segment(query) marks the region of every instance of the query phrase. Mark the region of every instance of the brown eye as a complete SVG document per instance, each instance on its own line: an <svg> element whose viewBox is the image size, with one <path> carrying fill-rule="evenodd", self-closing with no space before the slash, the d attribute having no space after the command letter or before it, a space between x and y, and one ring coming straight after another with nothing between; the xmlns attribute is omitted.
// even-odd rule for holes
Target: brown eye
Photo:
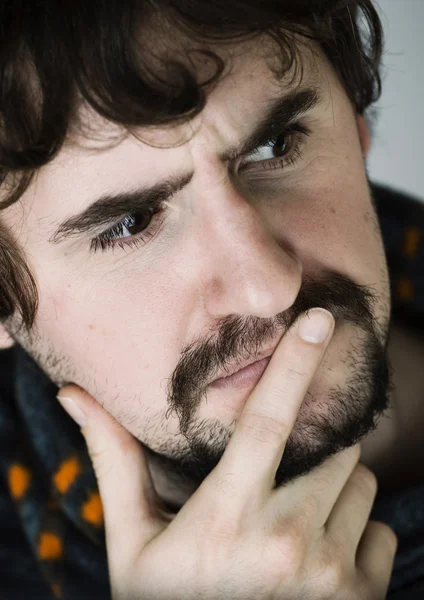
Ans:
<svg viewBox="0 0 424 600"><path fill-rule="evenodd" d="M150 209L130 214L123 218L120 222L92 240L90 248L94 253L99 249L105 251L109 248L114 248L119 245L121 248L125 245L147 243L148 240L152 238L159 229L164 220L156 216L165 211L162 204L154 209Z"/></svg>
<svg viewBox="0 0 424 600"><path fill-rule="evenodd" d="M281 157L285 155L290 149L293 139L293 134L282 134L276 138L274 144L269 144L273 146L274 153L276 157Z"/></svg>
<svg viewBox="0 0 424 600"><path fill-rule="evenodd" d="M253 172L259 169L269 171L295 165L297 159L301 158L303 145L306 137L311 133L309 129L299 123L295 123L274 137L269 139L244 157L239 169L240 170Z"/></svg>
<svg viewBox="0 0 424 600"><path fill-rule="evenodd" d="M142 213L135 213L124 218L121 223L123 235L120 237L127 237L136 235L140 233L144 230L149 226L154 215L153 211L144 212Z"/></svg>

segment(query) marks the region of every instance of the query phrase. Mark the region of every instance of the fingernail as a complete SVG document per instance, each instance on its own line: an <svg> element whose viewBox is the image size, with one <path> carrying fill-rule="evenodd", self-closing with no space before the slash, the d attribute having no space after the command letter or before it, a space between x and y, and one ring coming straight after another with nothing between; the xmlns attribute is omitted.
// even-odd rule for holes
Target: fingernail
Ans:
<svg viewBox="0 0 424 600"><path fill-rule="evenodd" d="M301 318L298 328L298 335L305 341L317 344L323 342L327 337L334 321L331 313L324 309L320 308L315 308L310 310L304 315Z"/></svg>
<svg viewBox="0 0 424 600"><path fill-rule="evenodd" d="M74 419L81 428L84 428L87 422L87 418L86 415L79 405L72 399L68 397L64 397L57 395L57 398L66 412Z"/></svg>

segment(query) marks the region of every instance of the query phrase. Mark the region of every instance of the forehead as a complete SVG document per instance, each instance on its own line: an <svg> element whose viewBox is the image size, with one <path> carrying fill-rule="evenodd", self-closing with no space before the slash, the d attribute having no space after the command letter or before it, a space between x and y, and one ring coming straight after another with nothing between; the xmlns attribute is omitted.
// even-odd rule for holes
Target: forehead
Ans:
<svg viewBox="0 0 424 600"><path fill-rule="evenodd" d="M191 169L190 157L183 142L194 135L212 153L222 147L237 143L242 135L263 116L264 107L271 99L301 85L311 84L318 87L332 76L328 63L317 45L299 46L299 61L280 78L275 76L275 70L282 66L276 58L276 48L264 47L257 41L238 45L227 57L228 70L208 96L206 106L198 116L187 124L151 129L147 128L131 131L132 135L116 125L102 118L86 105L81 105L77 119L70 131L66 143L54 160L39 171L32 185L24 196L26 207L38 213L40 226L48 223L53 224L69 211L84 210L89 199L107 190L113 191L139 184L150 184L169 175Z"/></svg>
<svg viewBox="0 0 424 600"><path fill-rule="evenodd" d="M317 86L331 68L318 43L296 36L294 40L297 48L296 59L290 68L287 68L288 57L282 57L276 42L263 35L258 39L240 43L231 48L213 49L224 60L225 69L216 86L207 91L206 106L198 116L182 125L171 124L167 126L157 127L132 128L130 132L154 148L172 148L182 143L206 121L211 121L227 114L236 127L245 120L246 115L252 118L261 114L261 110L268 100L301 84ZM118 144L128 133L125 129L103 118L90 106L85 102L81 102L71 123L62 152L103 150ZM212 74L212 63L202 59L197 55L197 61L190 58L190 66L192 71L194 62L198 81L206 81ZM176 58L185 64L188 59L181 51Z"/></svg>

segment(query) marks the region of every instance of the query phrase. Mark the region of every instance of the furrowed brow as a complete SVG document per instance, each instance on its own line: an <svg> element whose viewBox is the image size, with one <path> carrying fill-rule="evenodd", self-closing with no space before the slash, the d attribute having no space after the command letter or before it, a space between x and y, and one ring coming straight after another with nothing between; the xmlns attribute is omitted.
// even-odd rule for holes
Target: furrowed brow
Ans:
<svg viewBox="0 0 424 600"><path fill-rule="evenodd" d="M69 218L62 222L50 239L50 243L57 244L67 239L100 229L103 226L112 225L129 214L142 211L153 210L185 187L192 179L194 172L177 175L150 186L139 187L133 190L103 195L94 201L82 212ZM245 155L249 154L289 126L293 121L319 104L321 100L318 90L314 88L299 90L294 90L267 103L264 110L264 116L247 138L237 145L230 148L219 154L220 162L234 162Z"/></svg>
<svg viewBox="0 0 424 600"><path fill-rule="evenodd" d="M239 145L229 149L220 154L219 157L222 162L234 161L251 152L277 134L279 134L301 115L304 114L316 106L321 102L321 96L316 88L310 88L302 90L295 90L283 96L268 102L268 106L264 109L265 115L261 120L252 133Z"/></svg>

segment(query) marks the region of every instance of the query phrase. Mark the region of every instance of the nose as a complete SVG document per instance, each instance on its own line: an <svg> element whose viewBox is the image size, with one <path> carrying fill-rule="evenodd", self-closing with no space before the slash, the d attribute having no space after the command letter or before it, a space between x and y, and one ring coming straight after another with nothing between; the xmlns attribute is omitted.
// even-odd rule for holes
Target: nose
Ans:
<svg viewBox="0 0 424 600"><path fill-rule="evenodd" d="M268 318L272 318L292 305L298 295L302 279L302 263L284 243L283 226L277 237L271 230L272 213L262 212L252 203L231 186L225 185L223 190L219 190L219 200L214 199L211 203L205 202L208 214L203 216L205 225L202 229L201 247L207 250L208 264L203 273L207 273L204 287L204 304L210 315L218 319L232 314Z"/></svg>

